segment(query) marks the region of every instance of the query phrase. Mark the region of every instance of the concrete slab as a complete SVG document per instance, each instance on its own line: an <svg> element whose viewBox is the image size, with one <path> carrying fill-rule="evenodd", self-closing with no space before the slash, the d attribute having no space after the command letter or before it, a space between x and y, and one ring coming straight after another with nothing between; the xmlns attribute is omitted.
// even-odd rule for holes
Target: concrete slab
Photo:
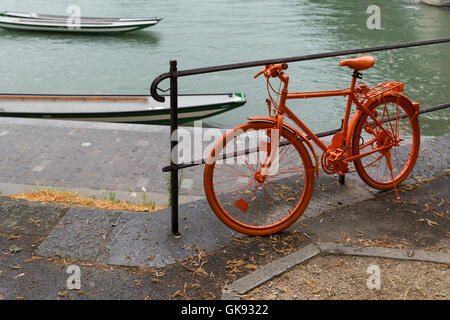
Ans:
<svg viewBox="0 0 450 320"><path fill-rule="evenodd" d="M68 208L57 206L48 206L44 204L19 200L11 199L4 197L0 197L0 233L11 234L19 233L24 235L41 236L47 235L60 218L68 211Z"/></svg>
<svg viewBox="0 0 450 320"><path fill-rule="evenodd" d="M86 208L71 208L53 229L45 240L39 247L36 253L41 256L57 256L75 258L81 261L95 261L102 250L108 241L108 237L121 212L119 211L101 210L97 210Z"/></svg>
<svg viewBox="0 0 450 320"><path fill-rule="evenodd" d="M415 261L423 261L447 264L450 264L450 254L441 252L436 252L420 250L409 250L394 248L368 247L364 247L348 244L325 243L319 242L316 244L321 251L330 254L346 255L379 257Z"/></svg>
<svg viewBox="0 0 450 320"><path fill-rule="evenodd" d="M185 204L180 206L180 229L183 234L179 237L171 236L170 225L170 208L149 213L125 212L80 208L71 208L36 251L38 255L47 257L58 256L69 257L83 261L94 261L113 265L163 267L181 260L198 254L198 249L210 252L227 244L235 233L220 222L210 210L204 199L193 203Z"/></svg>

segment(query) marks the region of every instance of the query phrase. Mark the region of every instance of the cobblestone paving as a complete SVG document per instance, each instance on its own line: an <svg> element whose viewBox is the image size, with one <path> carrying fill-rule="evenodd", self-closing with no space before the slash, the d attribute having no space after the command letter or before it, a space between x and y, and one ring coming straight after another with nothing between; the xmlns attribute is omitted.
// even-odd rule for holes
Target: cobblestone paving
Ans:
<svg viewBox="0 0 450 320"><path fill-rule="evenodd" d="M60 120L56 126L55 121L31 120L24 122L19 120L6 122L2 119L0 123L0 182L6 183L73 188L81 187L94 189L117 190L127 191L131 189L140 191L143 186L148 192L167 193L167 174L160 170L169 163L169 132L167 127L136 125L109 125L68 122L64 121L65 125L61 127ZM183 170L181 195L203 195L202 176L203 172L199 166Z"/></svg>
<svg viewBox="0 0 450 320"><path fill-rule="evenodd" d="M169 164L169 128L165 126L157 126L84 122L26 119L2 118L0 122L0 185L15 184L21 185L14 190L29 190L29 186L77 188L123 192L140 191L144 187L147 193L168 195L168 173L163 173L162 168ZM441 138L423 138L419 158L411 177L415 175L425 177L432 176L444 169L448 168L448 147L449 135ZM203 165L182 169L180 196L197 197L204 197L203 184ZM211 148L211 139L203 141L204 150ZM355 183L363 185L359 179L355 179ZM209 129L203 129L202 135ZM8 193L0 189L3 194ZM180 143L186 140L181 138ZM191 131L195 129L185 128Z"/></svg>

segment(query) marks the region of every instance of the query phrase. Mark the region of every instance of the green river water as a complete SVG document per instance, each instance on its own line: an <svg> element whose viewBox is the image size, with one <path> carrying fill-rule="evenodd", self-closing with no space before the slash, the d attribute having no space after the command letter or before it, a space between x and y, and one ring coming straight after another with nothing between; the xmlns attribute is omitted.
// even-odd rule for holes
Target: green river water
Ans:
<svg viewBox="0 0 450 320"><path fill-rule="evenodd" d="M350 1L328 0L226 0L113 0L0 0L0 11L11 11L65 14L68 5L79 5L83 16L164 17L163 21L151 28L122 35L83 35L24 32L0 30L0 93L98 94L147 94L150 83L158 75L168 71L170 59L177 59L180 70L184 69L255 60L284 57L404 42L450 37L450 10L419 4L418 0L376 1L368 0ZM425 107L450 101L450 43L373 53L377 64L364 72L364 81L372 85L388 80L405 82L405 94ZM184 78L180 79L179 88L182 93L216 93L242 91L247 95L248 103L239 109L205 120L205 126L232 127L245 121L247 116L267 115L265 83L263 79L252 79L259 67ZM346 57L338 57L289 64L290 91L308 91L341 89L350 86L350 69L338 67L338 62ZM346 100L340 97L322 99L298 100L288 105L316 132L339 128ZM449 132L450 109L421 116L422 135L440 135ZM369 30L366 20L372 15L365 10L374 3L381 9L381 29ZM168 81L162 84L168 88Z"/></svg>

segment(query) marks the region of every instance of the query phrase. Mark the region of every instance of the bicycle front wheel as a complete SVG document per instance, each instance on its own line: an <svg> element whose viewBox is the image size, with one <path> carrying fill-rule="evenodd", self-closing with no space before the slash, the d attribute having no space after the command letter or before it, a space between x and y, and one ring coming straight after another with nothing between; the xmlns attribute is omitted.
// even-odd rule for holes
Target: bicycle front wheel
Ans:
<svg viewBox="0 0 450 320"><path fill-rule="evenodd" d="M393 145L385 150L376 152L358 159L354 160L355 169L363 181L372 187L381 190L385 190L392 189L406 179L412 170L418 155L420 143L420 130L417 116L411 103L405 98L391 95L391 96L384 97L370 105L369 109L378 122L376 125L373 119L364 112L357 121L353 135L352 145L353 155L361 155L384 145Z"/></svg>
<svg viewBox="0 0 450 320"><path fill-rule="evenodd" d="M281 231L288 227L298 219L306 208L312 195L314 181L314 170L309 154L299 137L288 129L274 130L274 123L264 122L251 122L237 127L225 134L216 144L212 151L205 167L204 178L204 184L206 196L211 207L219 219L232 229L241 233L254 236L270 235Z"/></svg>

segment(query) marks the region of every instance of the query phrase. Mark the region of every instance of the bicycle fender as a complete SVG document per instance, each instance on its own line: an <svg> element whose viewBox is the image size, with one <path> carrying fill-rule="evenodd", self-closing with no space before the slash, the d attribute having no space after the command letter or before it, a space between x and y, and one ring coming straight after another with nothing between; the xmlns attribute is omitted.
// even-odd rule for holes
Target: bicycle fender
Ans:
<svg viewBox="0 0 450 320"><path fill-rule="evenodd" d="M318 178L319 172L319 167L318 158L317 156L314 148L310 141L305 137L302 133L292 126L286 123L283 123L283 126L288 130L296 134L301 137L301 138L306 144L313 155L315 163L314 168L315 173L316 171L316 175ZM261 121L270 122L274 124L275 126L277 122L276 118L272 117L248 117L250 118L246 118L250 121Z"/></svg>
<svg viewBox="0 0 450 320"><path fill-rule="evenodd" d="M404 95L400 93L392 91L389 91L384 93L377 97L367 100L362 104L369 109L372 104L385 97L390 96L396 96L408 104L410 104L411 108L416 111L416 115L418 115L418 110L419 106L418 103L412 103L410 99ZM357 110L352 117L349 124L347 132L346 143L347 147L351 146L352 136L357 123L359 118L363 115L365 111L358 107Z"/></svg>

